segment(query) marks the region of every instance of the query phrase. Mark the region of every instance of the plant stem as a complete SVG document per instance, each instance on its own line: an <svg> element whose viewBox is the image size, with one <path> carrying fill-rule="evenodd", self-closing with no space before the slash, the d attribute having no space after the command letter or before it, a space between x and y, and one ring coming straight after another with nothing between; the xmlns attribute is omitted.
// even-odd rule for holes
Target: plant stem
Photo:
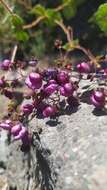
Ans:
<svg viewBox="0 0 107 190"><path fill-rule="evenodd" d="M67 40L70 44L72 40L71 38L71 35L69 31L69 28L68 30L62 21L55 20L55 23L59 26L61 26L59 27L63 30L67 37Z"/></svg>
<svg viewBox="0 0 107 190"><path fill-rule="evenodd" d="M18 47L19 46L15 45L12 53L11 62L13 63L15 59L16 54Z"/></svg>
<svg viewBox="0 0 107 190"><path fill-rule="evenodd" d="M86 55L87 55L88 58L93 62L95 59L95 57L90 51L79 45L75 47L77 48L76 49L80 50Z"/></svg>
<svg viewBox="0 0 107 190"><path fill-rule="evenodd" d="M62 10L69 4L66 3L61 5L60 5L54 9L56 13L57 12Z"/></svg>
<svg viewBox="0 0 107 190"><path fill-rule="evenodd" d="M9 6L4 0L0 0L0 2L9 13L13 15L13 12Z"/></svg>
<svg viewBox="0 0 107 190"><path fill-rule="evenodd" d="M31 23L27 25L25 25L24 24L23 29L29 29L35 26L41 22L43 20L44 20L45 17L43 16L38 17L35 21L34 21Z"/></svg>

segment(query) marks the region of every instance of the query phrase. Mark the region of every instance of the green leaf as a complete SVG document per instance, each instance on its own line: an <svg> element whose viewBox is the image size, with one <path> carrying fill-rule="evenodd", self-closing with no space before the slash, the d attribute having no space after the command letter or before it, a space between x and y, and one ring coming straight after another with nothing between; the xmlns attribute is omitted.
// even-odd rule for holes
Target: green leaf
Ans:
<svg viewBox="0 0 107 190"><path fill-rule="evenodd" d="M63 4L69 5L69 2L70 4L72 0L62 0Z"/></svg>
<svg viewBox="0 0 107 190"><path fill-rule="evenodd" d="M107 3L103 3L105 4L100 5L96 13L95 12L95 17L96 21L99 21L101 18L101 20L105 17L107 17Z"/></svg>
<svg viewBox="0 0 107 190"><path fill-rule="evenodd" d="M55 21L58 20L58 21L62 20L61 14L58 12L56 12L52 9L47 9L46 12L46 21L47 25L52 27L52 26L56 25Z"/></svg>
<svg viewBox="0 0 107 190"><path fill-rule="evenodd" d="M47 18L54 21L57 20L61 20L61 14L60 13L55 11L52 9L48 9L46 10Z"/></svg>
<svg viewBox="0 0 107 190"><path fill-rule="evenodd" d="M32 10L31 11L32 14L35 14L41 16L45 16L46 12L46 10L42 5L38 4L39 5L34 6Z"/></svg>
<svg viewBox="0 0 107 190"><path fill-rule="evenodd" d="M15 14L11 16L11 19L12 23L15 27L22 26L24 24L24 20L18 15Z"/></svg>
<svg viewBox="0 0 107 190"><path fill-rule="evenodd" d="M66 19L69 19L74 17L77 11L76 3L75 0L66 0L68 1L64 0L63 1L63 3L69 3L67 5L63 10L63 14Z"/></svg>
<svg viewBox="0 0 107 190"><path fill-rule="evenodd" d="M68 19L72 18L76 15L77 11L77 9L80 5L86 1L87 0L63 0L63 4L66 5L64 9L63 10L63 14L66 19Z"/></svg>
<svg viewBox="0 0 107 190"><path fill-rule="evenodd" d="M98 9L94 14L89 20L89 22L93 22L97 24L101 30L102 31L106 34L107 34L107 3L103 3L105 4L100 5Z"/></svg>
<svg viewBox="0 0 107 190"><path fill-rule="evenodd" d="M79 40L77 39L75 40L74 40L70 43L65 43L67 44L63 45L63 49L67 51L71 51L75 49L77 46L78 44L79 46Z"/></svg>
<svg viewBox="0 0 107 190"><path fill-rule="evenodd" d="M16 31L15 35L16 35L17 40L22 41L27 41L29 38L29 36L27 32L20 30L22 31Z"/></svg>
<svg viewBox="0 0 107 190"><path fill-rule="evenodd" d="M76 7L71 5L72 6L67 7L63 10L63 14L66 19L68 19L72 18L76 15L77 9Z"/></svg>

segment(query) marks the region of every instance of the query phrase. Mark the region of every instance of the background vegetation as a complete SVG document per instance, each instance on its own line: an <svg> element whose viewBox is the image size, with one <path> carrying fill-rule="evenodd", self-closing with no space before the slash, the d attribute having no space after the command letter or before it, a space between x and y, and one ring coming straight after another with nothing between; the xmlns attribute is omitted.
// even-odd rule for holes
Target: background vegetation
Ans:
<svg viewBox="0 0 107 190"><path fill-rule="evenodd" d="M16 44L20 45L19 46L19 53L20 59L23 59L24 57L35 56L35 55L40 57L44 55L49 54L55 53L54 43L55 39L62 39L64 44L66 41L66 37L60 27L60 23L64 23L66 26L70 25L73 29L73 33L74 39L79 39L80 43L84 46L90 48L95 52L100 52L102 51L106 53L107 33L107 4L105 0L89 0L91 1L85 0L54 0L56 1L48 0L11 0L11 2L7 0L0 0L0 21L1 25L0 30L0 55L5 56L3 57L8 57L10 53L10 49Z"/></svg>

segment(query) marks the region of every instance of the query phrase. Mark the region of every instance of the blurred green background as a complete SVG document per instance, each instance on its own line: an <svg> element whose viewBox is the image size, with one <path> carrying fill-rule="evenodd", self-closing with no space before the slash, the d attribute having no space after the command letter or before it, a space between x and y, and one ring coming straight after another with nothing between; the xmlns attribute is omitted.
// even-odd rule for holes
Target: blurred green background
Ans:
<svg viewBox="0 0 107 190"><path fill-rule="evenodd" d="M62 20L66 26L68 25L72 27L73 31L74 39L79 39L81 45L88 48L91 48L94 53L106 53L107 43L107 4L105 0L54 0L56 1L50 0L5 0L5 2L15 15L10 13L3 4L1 1L0 6L0 57L3 58L3 57L7 58L11 55L11 50L15 44L18 44L19 48L17 55L19 59L27 59L32 56L36 56L40 58L44 56L49 55L56 53L55 49L54 44L55 39L62 39L63 43L66 43L66 37L63 32L55 23L55 19ZM39 18L44 16L45 14L45 19L41 20L41 22L36 26L27 29L23 29L23 27L33 22Z"/></svg>

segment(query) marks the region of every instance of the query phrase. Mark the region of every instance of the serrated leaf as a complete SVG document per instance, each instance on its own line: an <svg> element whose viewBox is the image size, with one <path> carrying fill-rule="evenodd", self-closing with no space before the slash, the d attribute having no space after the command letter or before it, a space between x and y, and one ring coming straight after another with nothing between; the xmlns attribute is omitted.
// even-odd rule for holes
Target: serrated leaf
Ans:
<svg viewBox="0 0 107 190"><path fill-rule="evenodd" d="M42 5L38 4L39 5L34 6L32 10L31 11L32 14L35 14L41 16L45 16L46 12L46 10Z"/></svg>
<svg viewBox="0 0 107 190"><path fill-rule="evenodd" d="M29 36L27 32L20 30L22 31L18 31L15 33L17 40L22 41L27 41L29 38Z"/></svg>

